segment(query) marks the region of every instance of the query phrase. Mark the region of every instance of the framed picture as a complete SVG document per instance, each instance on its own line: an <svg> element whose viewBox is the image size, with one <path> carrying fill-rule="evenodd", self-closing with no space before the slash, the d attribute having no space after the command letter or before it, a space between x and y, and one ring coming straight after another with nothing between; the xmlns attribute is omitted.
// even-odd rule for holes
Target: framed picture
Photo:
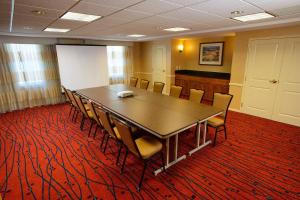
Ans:
<svg viewBox="0 0 300 200"><path fill-rule="evenodd" d="M200 43L199 56L199 65L210 65L221 66L223 63L223 54L224 42L217 42L215 43Z"/></svg>

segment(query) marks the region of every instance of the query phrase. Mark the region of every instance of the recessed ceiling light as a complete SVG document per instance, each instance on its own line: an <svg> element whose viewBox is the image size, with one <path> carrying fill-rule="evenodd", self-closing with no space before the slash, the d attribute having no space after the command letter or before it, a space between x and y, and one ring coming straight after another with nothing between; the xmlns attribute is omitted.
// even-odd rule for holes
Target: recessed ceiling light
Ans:
<svg viewBox="0 0 300 200"><path fill-rule="evenodd" d="M61 19L71 20L80 21L87 22L91 22L97 19L101 18L101 16L92 15L79 13L72 12L68 12L62 16Z"/></svg>
<svg viewBox="0 0 300 200"><path fill-rule="evenodd" d="M32 10L31 13L35 15L45 15L46 13L46 11L42 10Z"/></svg>
<svg viewBox="0 0 300 200"><path fill-rule="evenodd" d="M231 14L234 15L239 15L243 13L243 11L232 11Z"/></svg>
<svg viewBox="0 0 300 200"><path fill-rule="evenodd" d="M262 13L259 13L247 15L235 17L233 17L233 19L243 22L258 20L270 18L276 17L275 16L265 12Z"/></svg>
<svg viewBox="0 0 300 200"><path fill-rule="evenodd" d="M175 27L171 28L167 28L163 30L168 31L176 32L190 30L189 28Z"/></svg>
<svg viewBox="0 0 300 200"><path fill-rule="evenodd" d="M130 34L132 35L128 35L128 37L137 37L135 38L140 37L144 37L146 35L138 34Z"/></svg>
<svg viewBox="0 0 300 200"><path fill-rule="evenodd" d="M70 29L66 29L56 28L47 28L43 31L48 32L63 32L64 33L70 31Z"/></svg>

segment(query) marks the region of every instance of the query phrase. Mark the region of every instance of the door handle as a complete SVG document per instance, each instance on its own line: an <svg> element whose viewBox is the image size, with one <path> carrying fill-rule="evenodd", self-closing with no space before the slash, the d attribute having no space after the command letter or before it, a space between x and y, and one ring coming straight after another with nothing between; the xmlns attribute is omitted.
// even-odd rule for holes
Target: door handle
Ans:
<svg viewBox="0 0 300 200"><path fill-rule="evenodd" d="M273 79L274 80L269 80L270 83L275 84L278 82L277 80Z"/></svg>

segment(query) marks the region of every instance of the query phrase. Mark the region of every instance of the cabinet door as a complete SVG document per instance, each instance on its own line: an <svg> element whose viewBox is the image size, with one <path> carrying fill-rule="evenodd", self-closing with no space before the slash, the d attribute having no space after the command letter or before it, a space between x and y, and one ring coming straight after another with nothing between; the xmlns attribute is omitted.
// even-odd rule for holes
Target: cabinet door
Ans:
<svg viewBox="0 0 300 200"><path fill-rule="evenodd" d="M300 126L300 38L290 38L286 40L285 51L280 74L278 87L278 91L276 96L276 100L274 108L273 117L274 120L295 125Z"/></svg>
<svg viewBox="0 0 300 200"><path fill-rule="evenodd" d="M242 110L246 113L262 117L271 119L277 90L279 73L280 73L281 62L283 57L284 45L284 41L281 39L266 39L264 40L258 40L250 41L247 61L247 65L245 81L245 86L243 90L243 105Z"/></svg>

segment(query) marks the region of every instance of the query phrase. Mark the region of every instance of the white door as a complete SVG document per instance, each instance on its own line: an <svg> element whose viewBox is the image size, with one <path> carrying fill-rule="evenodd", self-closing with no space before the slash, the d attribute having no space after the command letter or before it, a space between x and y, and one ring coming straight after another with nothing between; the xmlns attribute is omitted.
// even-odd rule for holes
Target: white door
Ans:
<svg viewBox="0 0 300 200"><path fill-rule="evenodd" d="M295 125L300 126L300 38L290 38L286 39L286 43L284 57L280 74L278 88L277 97L275 103L273 117L274 120Z"/></svg>
<svg viewBox="0 0 300 200"><path fill-rule="evenodd" d="M156 45L158 46L153 46L152 51L152 81L154 82L156 81L166 83L166 46Z"/></svg>
<svg viewBox="0 0 300 200"><path fill-rule="evenodd" d="M274 101L278 85L278 81L282 58L283 57L284 41L280 39L272 39L268 40L258 40L250 41L249 46L247 62L246 70L245 85L243 92L243 103L242 108L243 112L254 115L266 118L271 119L274 105Z"/></svg>

